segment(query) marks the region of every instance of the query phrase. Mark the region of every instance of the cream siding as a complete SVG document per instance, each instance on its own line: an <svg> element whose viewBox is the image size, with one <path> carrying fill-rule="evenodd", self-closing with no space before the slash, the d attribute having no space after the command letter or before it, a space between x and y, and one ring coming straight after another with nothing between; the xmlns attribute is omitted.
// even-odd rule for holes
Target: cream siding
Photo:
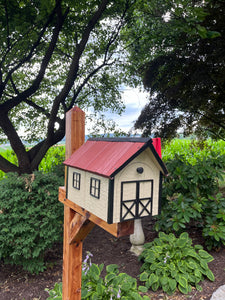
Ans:
<svg viewBox="0 0 225 300"><path fill-rule="evenodd" d="M68 191L67 198L78 205L94 214L100 218L107 222L108 210L108 191L109 179L101 176L97 175L81 170L75 168L69 167L68 174ZM90 194L90 186L91 178L100 179L100 195L99 200L91 195ZM81 174L80 190L73 188L73 171Z"/></svg>

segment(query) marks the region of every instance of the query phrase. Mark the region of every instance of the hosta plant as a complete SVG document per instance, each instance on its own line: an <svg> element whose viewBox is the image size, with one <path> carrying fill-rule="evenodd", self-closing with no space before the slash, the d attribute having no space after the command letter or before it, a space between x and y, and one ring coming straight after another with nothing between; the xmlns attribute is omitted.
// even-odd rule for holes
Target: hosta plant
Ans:
<svg viewBox="0 0 225 300"><path fill-rule="evenodd" d="M214 276L212 272L208 267L208 263L214 258L199 245L192 246L192 241L186 232L182 233L177 239L173 233L167 234L160 232L159 237L152 242L146 244L144 250L139 258L143 263L141 269L140 280L145 282L145 286L149 289L150 288L154 291L160 288L169 295L173 294L176 290L178 288L180 292L186 294L191 291L193 286L194 287L199 290L201 289L199 283L206 278L214 282Z"/></svg>
<svg viewBox="0 0 225 300"><path fill-rule="evenodd" d="M114 264L106 266L106 276L102 278L101 274L104 267L104 264L99 265L92 263L91 260L92 254L89 252L87 252L87 256L84 260L82 267L82 280L81 299L92 300L112 300L116 299L129 300L149 300L149 296L141 296L139 292L146 292L147 290L144 286L137 288L137 280L125 273L119 273L118 266ZM46 290L49 294L48 300L58 299L62 299L62 284L56 283L54 288L50 292L47 288Z"/></svg>

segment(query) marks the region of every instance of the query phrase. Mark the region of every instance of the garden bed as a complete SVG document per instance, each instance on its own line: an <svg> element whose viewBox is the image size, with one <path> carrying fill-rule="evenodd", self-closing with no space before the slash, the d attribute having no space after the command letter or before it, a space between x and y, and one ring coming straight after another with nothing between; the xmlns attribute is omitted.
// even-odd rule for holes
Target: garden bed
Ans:
<svg viewBox="0 0 225 300"><path fill-rule="evenodd" d="M47 254L50 259L47 270L39 275L31 275L17 267L0 264L0 299L9 300L42 300L47 299L48 295L45 289L52 289L55 283L62 281L62 246L58 245ZM83 253L84 257L86 251L90 251L93 255L92 262L99 264L104 263L105 266L109 264L118 264L121 272L125 272L130 275L137 278L140 273L141 264L133 254L129 252L130 246L129 237L125 237L117 239L102 229L96 226L88 236L84 242ZM189 295L184 295L178 292L171 296L168 296L160 290L156 292L150 292L148 293L152 300L162 299L181 300L187 299L198 300L205 300L210 299L211 295L217 288L225 283L225 248L222 248L218 251L212 251L208 252L215 258L209 265L215 276L215 282L206 280L200 284L204 290L200 292L194 289ZM153 224L150 218L145 218L143 222L146 242L152 241L157 235L153 228ZM192 228L190 231L190 236L193 240L193 244L202 244L203 240L200 232Z"/></svg>

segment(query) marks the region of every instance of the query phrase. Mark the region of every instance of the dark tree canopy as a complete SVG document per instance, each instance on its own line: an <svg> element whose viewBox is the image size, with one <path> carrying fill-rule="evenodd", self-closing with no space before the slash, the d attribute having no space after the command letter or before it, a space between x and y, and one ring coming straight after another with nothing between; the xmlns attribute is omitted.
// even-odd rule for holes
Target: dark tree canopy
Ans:
<svg viewBox="0 0 225 300"><path fill-rule="evenodd" d="M143 129L145 136L154 133L162 137L172 135L182 127L187 133L204 128L204 132L215 132L224 137L224 1L156 0L82 0L78 2L73 0L9 0L0 0L0 142L9 142L18 159L18 165L14 165L0 155L0 169L5 172L14 171L21 173L29 173L36 169L49 148L63 138L65 133L65 113L75 105L85 110L103 113L107 110L119 113L123 110L119 88L123 83L138 86L144 81L145 86L150 92L150 100L134 126ZM36 145L27 150L23 140L36 141ZM22 126L24 132L19 132Z"/></svg>
<svg viewBox="0 0 225 300"><path fill-rule="evenodd" d="M108 109L119 113L123 110L119 90L123 74L118 72L122 53L118 47L121 29L125 23L125 17L132 4L132 0L118 0L114 1L106 0L75 1L71 0L53 0L49 1L43 0L0 0L0 140L9 142L18 159L18 166L12 164L0 155L0 169L6 172L13 171L20 173L29 173L38 168L39 163L49 148L61 140L65 133L65 113L75 105L79 105L83 110L91 108L97 113ZM35 146L27 151L24 145L23 140L37 141ZM24 134L18 131L22 126L25 130Z"/></svg>
<svg viewBox="0 0 225 300"><path fill-rule="evenodd" d="M201 136L210 136L218 138L225 138L225 21L225 1L205 1L205 7L202 1L180 1L180 5L171 1L166 1L160 5L154 7L153 3L160 4L161 0L157 0L146 6L146 10L140 10L143 22L147 25L145 30L138 24L136 31L143 32L143 45L138 40L136 47L132 49L131 54L132 60L139 54L140 58L138 68L145 87L150 93L149 103L144 108L135 124L135 129L143 129L143 135L154 135L167 138L175 136L179 132L186 134L194 133ZM145 18L148 14L150 19ZM151 29L156 31L151 33Z"/></svg>

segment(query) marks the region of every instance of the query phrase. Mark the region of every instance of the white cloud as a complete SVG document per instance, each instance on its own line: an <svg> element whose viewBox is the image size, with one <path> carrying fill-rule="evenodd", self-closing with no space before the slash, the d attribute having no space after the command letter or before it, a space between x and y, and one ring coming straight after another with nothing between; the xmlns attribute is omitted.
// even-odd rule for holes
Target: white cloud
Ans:
<svg viewBox="0 0 225 300"><path fill-rule="evenodd" d="M134 123L137 119L140 114L141 110L143 109L145 105L148 101L148 93L139 91L139 89L129 88L125 88L123 92L122 97L124 103L126 107L125 112L120 116L119 116L115 114L107 114L106 116L109 118L113 119L118 125L121 129L127 132L133 127Z"/></svg>

